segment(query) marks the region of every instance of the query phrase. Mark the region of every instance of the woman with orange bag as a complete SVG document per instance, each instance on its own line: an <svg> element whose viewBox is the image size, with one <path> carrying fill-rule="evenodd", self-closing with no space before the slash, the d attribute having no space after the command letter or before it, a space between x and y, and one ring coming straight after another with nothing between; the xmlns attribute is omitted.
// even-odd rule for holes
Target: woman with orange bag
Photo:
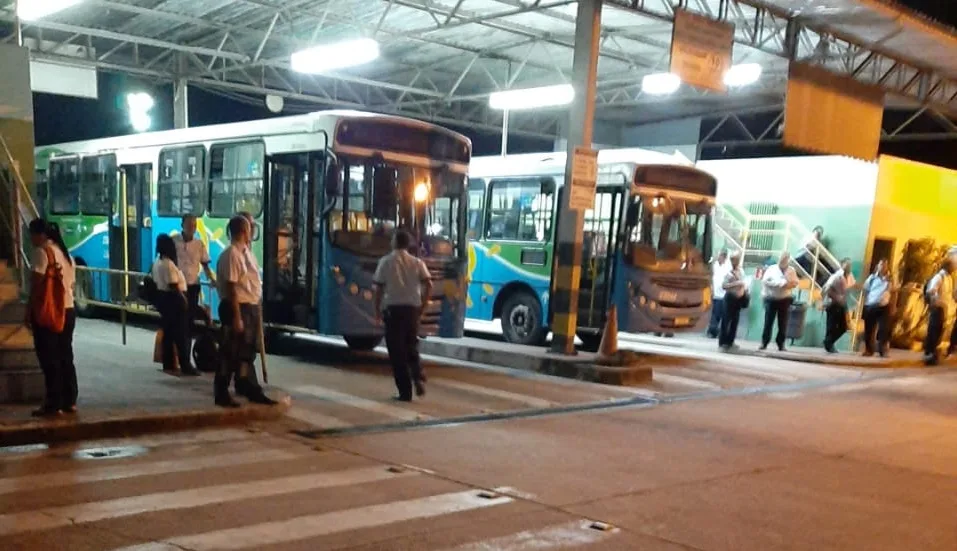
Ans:
<svg viewBox="0 0 957 551"><path fill-rule="evenodd" d="M57 416L63 413L75 414L78 392L73 350L73 338L76 320L74 305L75 266L56 224L35 218L29 225L30 239L35 248L32 258L32 276L26 323L32 328L36 352L45 380L45 400L42 406L33 412L33 416Z"/></svg>

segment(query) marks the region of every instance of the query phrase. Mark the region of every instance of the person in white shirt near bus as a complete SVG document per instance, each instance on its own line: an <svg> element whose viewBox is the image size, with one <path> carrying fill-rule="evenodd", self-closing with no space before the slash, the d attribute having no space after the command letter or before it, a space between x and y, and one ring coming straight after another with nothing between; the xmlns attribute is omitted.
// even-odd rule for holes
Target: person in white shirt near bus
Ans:
<svg viewBox="0 0 957 551"><path fill-rule="evenodd" d="M888 262L882 258L877 264L873 273L867 277L862 286L862 293L864 304L862 315L864 322L864 341L865 349L864 356L872 356L876 351L883 357L887 357L888 342L890 330L889 315L891 297L894 287L890 274Z"/></svg>
<svg viewBox="0 0 957 551"><path fill-rule="evenodd" d="M726 310L726 306L724 300L726 291L723 287L725 277L731 269L728 259L728 253L727 249L722 249L712 264L712 308L709 326L707 332L707 336L711 338L719 338L721 329L723 316Z"/></svg>
<svg viewBox="0 0 957 551"><path fill-rule="evenodd" d="M957 247L951 247L939 271L930 279L925 288L925 300L929 308L928 328L924 344L924 363L929 366L937 365L939 358L938 349L940 345L946 321L953 312L954 296L955 291L953 279L953 273L957 267Z"/></svg>
<svg viewBox="0 0 957 551"><path fill-rule="evenodd" d="M791 257L789 253L785 252L780 255L778 263L768 267L762 279L763 287L762 293L765 309L765 317L760 350L766 350L771 338L772 330L776 319L778 328L776 341L779 351L785 351L785 341L790 309L793 302L793 289L797 287L799 282L794 269L789 266Z"/></svg>
<svg viewBox="0 0 957 551"><path fill-rule="evenodd" d="M193 324L197 317L207 318L206 313L200 309L199 302L201 293L200 274L201 268L211 283L215 284L215 277L210 267L211 260L206 246L201 239L196 239L196 215L188 214L182 217L182 232L173 237L176 248L177 258L177 266L184 275L186 282L186 294L188 310L187 337L187 343L192 344Z"/></svg>
<svg viewBox="0 0 957 551"><path fill-rule="evenodd" d="M741 310L746 307L749 301L748 290L748 281L740 266L742 257L740 252L736 252L729 258L728 269L720 283L720 287L725 293L723 298L724 310L720 328L719 345L722 350L729 351L735 348L734 341L736 337Z"/></svg>
<svg viewBox="0 0 957 551"><path fill-rule="evenodd" d="M235 391L253 403L275 405L275 401L266 396L258 381L255 370L255 361L259 348L259 334L261 319L262 284L258 266L250 250L252 226L248 218L242 214L232 217L227 226L231 244L220 254L217 264L217 280L220 298L219 315L224 331L221 365L214 378L215 403L219 406L232 408L240 405L229 394L230 379L235 379Z"/></svg>
<svg viewBox="0 0 957 551"><path fill-rule="evenodd" d="M180 374L192 376L200 374L193 366L190 359L190 348L187 341L189 316L186 295L187 285L185 277L177 266L177 254L174 240L168 234L162 234L157 237L156 245L157 257L152 267L151 274L158 292L157 305L161 318L162 335L162 352L163 370L168 373L176 373L176 361L178 358Z"/></svg>
<svg viewBox="0 0 957 551"><path fill-rule="evenodd" d="M431 275L424 262L409 252L412 236L399 229L393 236L393 251L379 261L373 280L375 287L374 305L377 324L381 323L384 315L386 342L398 392L397 401L412 401L413 384L417 395L425 395L424 378L418 351L418 333L421 316L428 304L432 289Z"/></svg>
<svg viewBox="0 0 957 551"><path fill-rule="evenodd" d="M856 280L851 272L851 262L849 258L844 258L841 262L841 267L830 276L822 289L826 315L826 327L824 343L825 350L829 353L836 353L834 345L848 331L847 316L847 297L848 291L856 286Z"/></svg>

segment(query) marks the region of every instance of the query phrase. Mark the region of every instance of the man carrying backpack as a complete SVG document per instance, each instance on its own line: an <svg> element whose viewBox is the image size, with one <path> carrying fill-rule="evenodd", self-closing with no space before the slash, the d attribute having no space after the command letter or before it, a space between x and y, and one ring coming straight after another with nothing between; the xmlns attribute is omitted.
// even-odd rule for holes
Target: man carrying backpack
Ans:
<svg viewBox="0 0 957 551"><path fill-rule="evenodd" d="M938 351L949 309L954 300L954 287L952 275L957 264L957 247L952 247L948 252L941 269L929 280L924 289L925 299L929 308L929 316L927 333L924 343L924 359L925 365L932 366L939 362Z"/></svg>

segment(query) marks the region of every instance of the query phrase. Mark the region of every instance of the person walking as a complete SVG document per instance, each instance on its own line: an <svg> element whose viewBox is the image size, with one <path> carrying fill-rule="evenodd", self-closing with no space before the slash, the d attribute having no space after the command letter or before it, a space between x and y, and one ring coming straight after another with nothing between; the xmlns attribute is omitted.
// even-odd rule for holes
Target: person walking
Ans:
<svg viewBox="0 0 957 551"><path fill-rule="evenodd" d="M433 289L430 272L423 261L409 252L411 237L406 231L398 230L394 235L392 252L381 259L374 274L375 296L374 304L377 326L384 318L387 348L398 393L396 400L412 401L413 384L418 397L425 394L424 378L418 351L418 333L421 316L428 304Z"/></svg>
<svg viewBox="0 0 957 551"><path fill-rule="evenodd" d="M883 357L887 357L888 342L890 329L889 324L890 301L893 288L887 261L882 259L877 264L873 273L866 278L863 285L863 295L864 305L862 315L864 322L864 343L865 347L864 356L873 356L875 350Z"/></svg>
<svg viewBox="0 0 957 551"><path fill-rule="evenodd" d="M179 372L184 375L195 376L200 374L192 365L190 358L190 347L187 339L188 333L189 313L186 295L187 283L184 275L177 266L177 251L173 240L168 234L162 234L157 237L156 245L157 257L151 269L151 276L155 282L158 293L156 300L161 319L162 335L162 359L164 372L176 373L175 361L179 361Z"/></svg>
<svg viewBox="0 0 957 551"><path fill-rule="evenodd" d="M778 328L776 341L779 351L786 351L785 347L786 331L790 308L793 302L792 290L798 286L798 280L794 270L789 266L790 254L784 251L779 258L778 263L767 268L762 279L763 288L762 293L765 309L765 317L760 350L766 350L771 338L772 329L776 319Z"/></svg>
<svg viewBox="0 0 957 551"><path fill-rule="evenodd" d="M724 281L726 276L730 270L730 266L728 260L728 253L727 249L722 249L712 264L712 307L710 320L707 335L710 339L719 337L720 329L722 325L722 321L726 308L724 300L726 291L723 287Z"/></svg>
<svg viewBox="0 0 957 551"><path fill-rule="evenodd" d="M748 283L740 266L742 258L740 251L731 255L727 272L721 282L720 286L725 293L723 298L724 310L720 326L719 345L722 350L729 351L735 348L735 340L741 311L749 300L748 295Z"/></svg>
<svg viewBox="0 0 957 551"><path fill-rule="evenodd" d="M229 394L230 379L234 379L236 393L247 398L250 402L272 406L277 402L268 397L258 382L255 370L255 361L259 346L258 336L261 320L262 285L258 266L250 249L252 226L246 216L236 215L227 223L231 243L218 258L216 278L220 296L219 315L224 334L221 363L214 379L215 404L222 407L240 407L238 403Z"/></svg>
<svg viewBox="0 0 957 551"><path fill-rule="evenodd" d="M192 347L194 323L198 316L209 321L206 312L200 308L201 285L199 280L201 268L211 283L215 284L215 277L210 267L211 262L207 248L203 241L195 238L197 222L196 216L192 214L182 216L182 232L173 237L176 248L177 266L185 277L186 285L187 312L186 341L188 345Z"/></svg>
<svg viewBox="0 0 957 551"><path fill-rule="evenodd" d="M75 265L56 224L38 218L30 222L28 229L31 242L34 247L31 260L32 267L30 293L25 322L32 330L37 358L44 376L45 398L41 407L33 412L33 416L46 417L77 413L78 388L73 346L76 317L74 305ZM55 312L56 320L40 319L39 312Z"/></svg>
<svg viewBox="0 0 957 551"><path fill-rule="evenodd" d="M938 351L948 313L947 311L954 298L953 273L957 263L957 247L949 249L947 256L938 272L930 279L925 288L925 299L929 308L928 328L924 343L924 363L929 366L937 365L939 360Z"/></svg>
<svg viewBox="0 0 957 551"><path fill-rule="evenodd" d="M824 343L824 349L829 353L836 353L835 344L848 331L847 316L847 292L856 285L856 281L851 271L851 262L849 258L844 258L841 262L841 267L830 276L823 287L824 302L826 315L826 327Z"/></svg>

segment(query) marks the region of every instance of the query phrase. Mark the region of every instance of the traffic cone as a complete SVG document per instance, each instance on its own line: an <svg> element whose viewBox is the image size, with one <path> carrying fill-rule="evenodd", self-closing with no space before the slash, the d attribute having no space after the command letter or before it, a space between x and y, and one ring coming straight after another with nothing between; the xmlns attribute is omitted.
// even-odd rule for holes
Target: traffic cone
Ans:
<svg viewBox="0 0 957 551"><path fill-rule="evenodd" d="M610 360L614 358L618 355L617 314L616 306L612 305L609 309L599 348L598 355L599 360Z"/></svg>

